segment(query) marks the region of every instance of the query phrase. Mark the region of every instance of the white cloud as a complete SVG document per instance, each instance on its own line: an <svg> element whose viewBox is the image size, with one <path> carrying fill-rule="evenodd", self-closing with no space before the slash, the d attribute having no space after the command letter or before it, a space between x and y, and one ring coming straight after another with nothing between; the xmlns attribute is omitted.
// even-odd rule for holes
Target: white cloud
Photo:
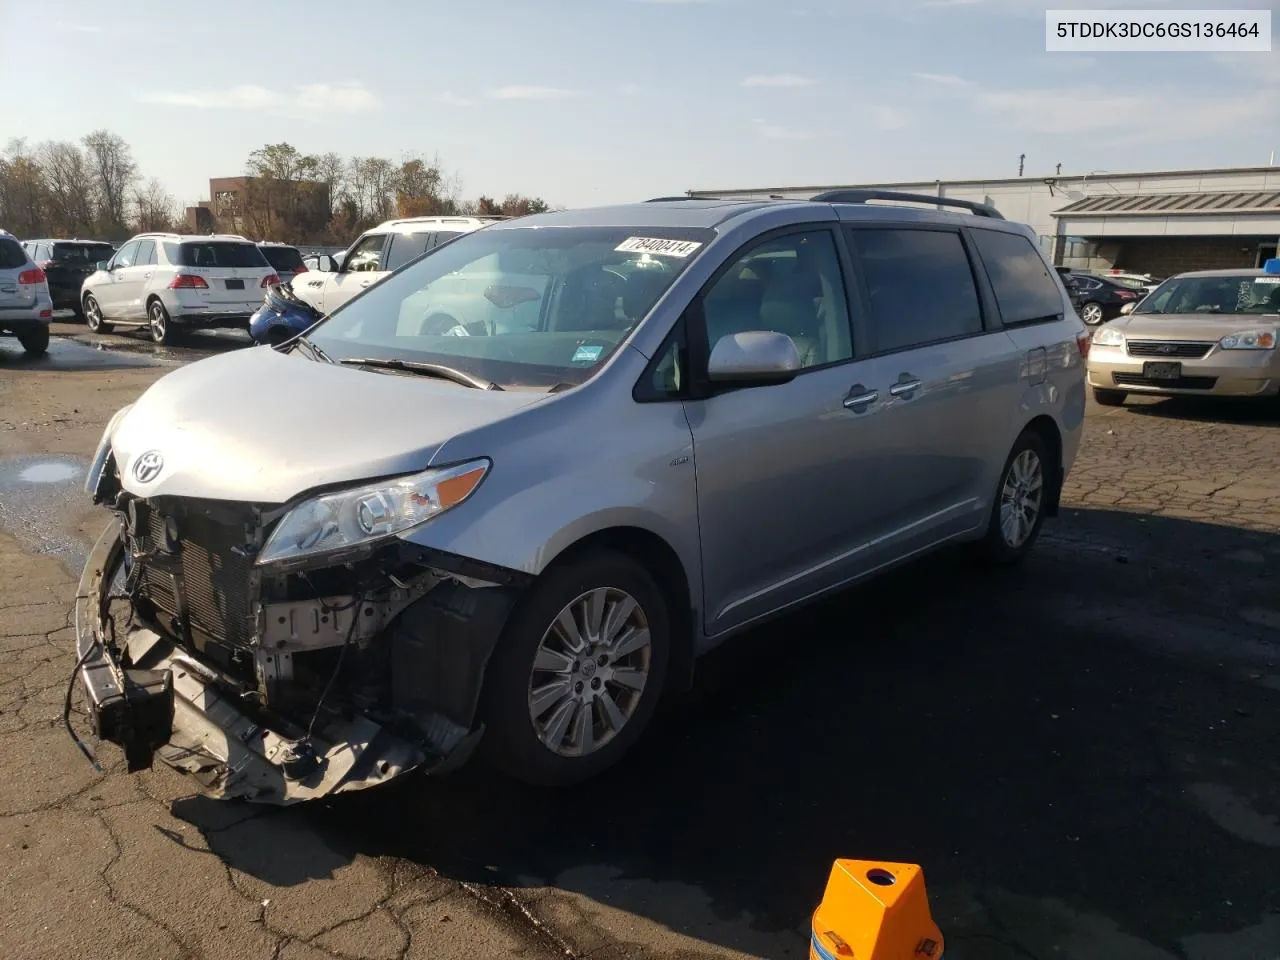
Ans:
<svg viewBox="0 0 1280 960"><path fill-rule="evenodd" d="M798 141L815 139L811 132L786 127L769 123L762 119L752 119L752 125L756 132L765 139Z"/></svg>
<svg viewBox="0 0 1280 960"><path fill-rule="evenodd" d="M449 106L464 107L471 106L476 102L472 99L458 94L452 91L445 91L433 97L436 102Z"/></svg>
<svg viewBox="0 0 1280 960"><path fill-rule="evenodd" d="M912 76L920 80L939 85L951 87L964 87L972 85L972 82L953 74L947 74L923 72L913 72Z"/></svg>
<svg viewBox="0 0 1280 960"><path fill-rule="evenodd" d="M327 115L368 113L382 108L381 101L361 83L318 83L298 86L286 91L248 84L228 88L148 93L139 97L143 102L200 109L226 109L318 119Z"/></svg>
<svg viewBox="0 0 1280 960"><path fill-rule="evenodd" d="M912 123L906 113L896 108L883 105L871 107L871 122L879 129L888 131L905 129Z"/></svg>
<svg viewBox="0 0 1280 960"><path fill-rule="evenodd" d="M800 88L814 85L816 81L812 78L794 74L776 74L774 75L755 75L744 78L741 82L741 86L747 88Z"/></svg>
<svg viewBox="0 0 1280 960"><path fill-rule="evenodd" d="M533 85L510 85L493 90L486 94L490 99L507 100L545 100L566 98L574 95L573 91L561 88Z"/></svg>

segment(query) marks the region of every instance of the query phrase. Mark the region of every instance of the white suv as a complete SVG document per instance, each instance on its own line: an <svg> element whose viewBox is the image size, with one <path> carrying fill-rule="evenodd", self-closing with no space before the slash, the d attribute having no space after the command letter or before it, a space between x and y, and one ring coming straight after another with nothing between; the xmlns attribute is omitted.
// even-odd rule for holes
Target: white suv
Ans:
<svg viewBox="0 0 1280 960"><path fill-rule="evenodd" d="M108 263L98 263L98 270L84 282L82 294L83 312L89 327L96 332L109 333L114 326L148 327L155 343L173 343L183 329L225 327L247 329L249 318L260 305L266 289L280 280L257 244L236 235L181 235L174 233L149 233L136 236L120 248Z"/></svg>
<svg viewBox="0 0 1280 960"><path fill-rule="evenodd" d="M12 234L0 229L0 334L11 333L17 337L27 356L41 356L47 351L49 340L49 326L54 311L45 272L32 261L22 246Z"/></svg>
<svg viewBox="0 0 1280 960"><path fill-rule="evenodd" d="M474 231L505 218L499 217L437 217L397 218L387 221L361 235L340 260L327 256L318 257L314 268L306 275L295 279L292 284L293 293L322 313L330 313L393 271L426 252L460 235Z"/></svg>

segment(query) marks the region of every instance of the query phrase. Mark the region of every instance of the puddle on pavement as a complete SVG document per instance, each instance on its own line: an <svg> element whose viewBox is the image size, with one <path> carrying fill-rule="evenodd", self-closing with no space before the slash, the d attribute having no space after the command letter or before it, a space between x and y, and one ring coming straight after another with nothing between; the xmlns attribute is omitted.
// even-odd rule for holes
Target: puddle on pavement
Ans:
<svg viewBox="0 0 1280 960"><path fill-rule="evenodd" d="M27 548L38 554L58 557L73 575L78 576L87 555L89 545L81 543L59 528L59 521L77 510L84 502L82 483L87 466L83 460L71 457L44 456L0 459L0 529L14 536Z"/></svg>
<svg viewBox="0 0 1280 960"><path fill-rule="evenodd" d="M155 366L166 362L162 357L137 355L112 348L101 348L71 339L56 337L50 341L48 352L45 356L35 358L25 357L16 341L0 340L0 369L17 368L48 370L76 370Z"/></svg>

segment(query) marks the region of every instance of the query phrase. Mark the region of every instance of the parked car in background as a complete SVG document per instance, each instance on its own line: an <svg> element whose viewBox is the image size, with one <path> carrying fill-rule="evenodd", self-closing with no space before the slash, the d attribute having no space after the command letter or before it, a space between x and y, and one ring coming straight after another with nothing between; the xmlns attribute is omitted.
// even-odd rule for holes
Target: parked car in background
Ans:
<svg viewBox="0 0 1280 960"><path fill-rule="evenodd" d="M1219 270L1182 274L1165 281L1129 313L1095 331L1088 359L1088 380L1098 403L1114 407L1123 403L1129 393L1165 395L1203 395L1243 397L1274 396L1280 393L1280 351L1276 348L1280 329L1280 260L1270 260L1262 270Z"/></svg>
<svg viewBox="0 0 1280 960"><path fill-rule="evenodd" d="M257 310L267 289L280 281L258 245L242 237L229 235L181 235L174 233L147 233L129 240L83 284L82 309L90 329L108 334L115 327L148 328L155 343L172 343L187 329L220 327L247 328L249 317Z"/></svg>
<svg viewBox="0 0 1280 960"><path fill-rule="evenodd" d="M53 316L53 304L44 271L35 263L13 235L0 228L0 333L16 336L28 356L41 356L47 351L49 342L49 325Z"/></svg>
<svg viewBox="0 0 1280 960"><path fill-rule="evenodd" d="M320 315L310 304L298 299L288 284L280 284L269 288L263 302L249 320L248 331L255 343L278 345L306 330L320 319Z"/></svg>
<svg viewBox="0 0 1280 960"><path fill-rule="evenodd" d="M1150 274L1130 273L1118 270L1110 270L1103 274L1099 274L1105 279L1137 291L1141 296L1146 296L1157 288L1163 280L1154 277Z"/></svg>
<svg viewBox="0 0 1280 960"><path fill-rule="evenodd" d="M1055 269L1067 292L1072 307L1078 315L1083 302L1081 298L1079 286L1075 283L1071 268L1056 265Z"/></svg>
<svg viewBox="0 0 1280 960"><path fill-rule="evenodd" d="M339 260L323 255L317 257L316 266L309 271L311 275L293 284L295 294L323 313L330 313L402 265L454 238L482 228L502 219L495 217L417 217L389 220L361 235Z"/></svg>
<svg viewBox="0 0 1280 960"><path fill-rule="evenodd" d="M281 284L288 284L299 274L309 271L298 248L287 244L272 242L260 242L258 245L266 259L277 275Z"/></svg>
<svg viewBox="0 0 1280 960"><path fill-rule="evenodd" d="M1057 503L1082 435L1088 338L1032 231L983 206L936 197L840 191L801 201L679 200L535 215L477 228L405 266L337 309L287 348L234 351L176 368L108 422L85 486L112 518L85 566L76 621L81 677L99 735L125 744L131 770L158 758L188 772L209 792L279 805L379 785L409 770L452 770L478 749L508 775L538 783L579 783L615 764L644 731L664 691L691 683L694 658L762 622L948 544L967 543L996 565L1022 561ZM441 285L464 313L488 318L462 333L423 331L421 309ZM126 567L131 591L112 588Z"/></svg>
<svg viewBox="0 0 1280 960"><path fill-rule="evenodd" d="M1073 271L1071 275L1079 303L1077 311L1082 320L1090 326L1097 326L1120 315L1123 308L1140 300L1144 295L1122 284L1095 275Z"/></svg>
<svg viewBox="0 0 1280 960"><path fill-rule="evenodd" d="M94 272L99 261L109 260L115 251L110 243L87 240L32 239L23 242L23 246L29 256L45 273L55 311L69 309L80 315L82 309L81 292L84 281Z"/></svg>

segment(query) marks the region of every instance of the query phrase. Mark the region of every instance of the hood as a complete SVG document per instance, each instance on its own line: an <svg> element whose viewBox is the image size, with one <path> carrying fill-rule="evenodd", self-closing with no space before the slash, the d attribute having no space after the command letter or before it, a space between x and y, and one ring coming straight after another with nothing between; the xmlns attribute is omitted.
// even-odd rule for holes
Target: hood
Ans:
<svg viewBox="0 0 1280 960"><path fill-rule="evenodd" d="M1232 333L1256 329L1280 329L1280 316L1251 314L1142 314L1134 313L1114 319L1107 325L1120 331L1128 338L1141 339L1184 340L1214 342Z"/></svg>
<svg viewBox="0 0 1280 960"><path fill-rule="evenodd" d="M146 391L116 425L110 440L124 490L141 497L174 496L279 504L319 486L350 483L424 469L440 446L457 435L496 422L545 397L545 393L482 391L424 377L378 373L319 362L259 346L202 360L171 372ZM145 454L147 467L135 471Z"/></svg>

